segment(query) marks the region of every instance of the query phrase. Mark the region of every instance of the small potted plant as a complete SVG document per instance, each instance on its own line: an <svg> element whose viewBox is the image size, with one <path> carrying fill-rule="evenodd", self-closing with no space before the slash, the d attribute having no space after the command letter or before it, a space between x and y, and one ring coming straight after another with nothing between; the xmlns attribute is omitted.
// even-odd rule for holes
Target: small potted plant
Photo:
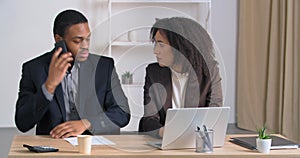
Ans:
<svg viewBox="0 0 300 158"><path fill-rule="evenodd" d="M133 80L133 73L132 73L129 71L125 71L122 75L122 84L132 84Z"/></svg>
<svg viewBox="0 0 300 158"><path fill-rule="evenodd" d="M266 134L266 130L267 130L265 126L259 129L258 130L258 134L259 134L257 139L256 140L256 146L258 151L262 153L268 153L270 152L271 144L272 140L269 134Z"/></svg>

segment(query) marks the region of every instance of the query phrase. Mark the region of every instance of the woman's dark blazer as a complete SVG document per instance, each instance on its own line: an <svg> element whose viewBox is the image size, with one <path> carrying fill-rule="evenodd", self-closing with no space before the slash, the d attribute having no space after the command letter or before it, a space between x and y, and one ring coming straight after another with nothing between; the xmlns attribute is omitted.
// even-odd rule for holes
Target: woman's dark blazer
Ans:
<svg viewBox="0 0 300 158"><path fill-rule="evenodd" d="M162 67L157 63L153 63L148 65L146 69L146 73L144 89L144 114L140 121L139 126L139 132L154 132L156 136L158 133L157 129L163 127L165 123L166 112L168 108L172 108L172 93L173 95L172 87L171 70L167 67ZM189 72L189 76L185 99L185 108L195 107L222 106L223 102L221 83L221 79L219 75L219 71L218 67L214 67L214 76L210 77L205 76L201 74L196 75L194 71Z"/></svg>

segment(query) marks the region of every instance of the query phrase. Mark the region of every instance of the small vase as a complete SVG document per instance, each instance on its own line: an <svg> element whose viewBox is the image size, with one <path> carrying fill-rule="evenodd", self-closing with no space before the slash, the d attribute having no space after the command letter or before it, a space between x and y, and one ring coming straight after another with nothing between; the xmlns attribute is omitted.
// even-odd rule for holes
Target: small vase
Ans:
<svg viewBox="0 0 300 158"><path fill-rule="evenodd" d="M257 138L256 141L256 146L258 151L262 153L269 153L270 151L272 139L261 139Z"/></svg>
<svg viewBox="0 0 300 158"><path fill-rule="evenodd" d="M135 30L131 31L129 31L128 34L128 41L132 42L136 42L137 40L137 34Z"/></svg>

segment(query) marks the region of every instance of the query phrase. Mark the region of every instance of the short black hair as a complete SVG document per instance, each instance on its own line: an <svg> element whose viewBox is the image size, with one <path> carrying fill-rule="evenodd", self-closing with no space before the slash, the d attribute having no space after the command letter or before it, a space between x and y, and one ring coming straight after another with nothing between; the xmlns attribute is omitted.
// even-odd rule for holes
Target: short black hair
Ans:
<svg viewBox="0 0 300 158"><path fill-rule="evenodd" d="M75 10L67 10L60 12L56 17L54 21L54 25L53 30L54 35L57 34L61 36L62 37L64 37L65 33L66 30L72 25L83 23L84 23L88 22L87 18L81 13Z"/></svg>

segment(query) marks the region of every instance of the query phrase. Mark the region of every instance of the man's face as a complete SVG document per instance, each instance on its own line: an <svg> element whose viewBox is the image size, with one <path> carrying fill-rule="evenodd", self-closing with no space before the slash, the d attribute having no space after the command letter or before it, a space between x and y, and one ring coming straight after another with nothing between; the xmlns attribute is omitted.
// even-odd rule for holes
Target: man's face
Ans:
<svg viewBox="0 0 300 158"><path fill-rule="evenodd" d="M74 58L79 61L84 61L88 58L89 52L90 37L91 35L88 23L79 23L81 24L76 24L71 26L66 30L64 38L65 41L69 51L72 53Z"/></svg>

